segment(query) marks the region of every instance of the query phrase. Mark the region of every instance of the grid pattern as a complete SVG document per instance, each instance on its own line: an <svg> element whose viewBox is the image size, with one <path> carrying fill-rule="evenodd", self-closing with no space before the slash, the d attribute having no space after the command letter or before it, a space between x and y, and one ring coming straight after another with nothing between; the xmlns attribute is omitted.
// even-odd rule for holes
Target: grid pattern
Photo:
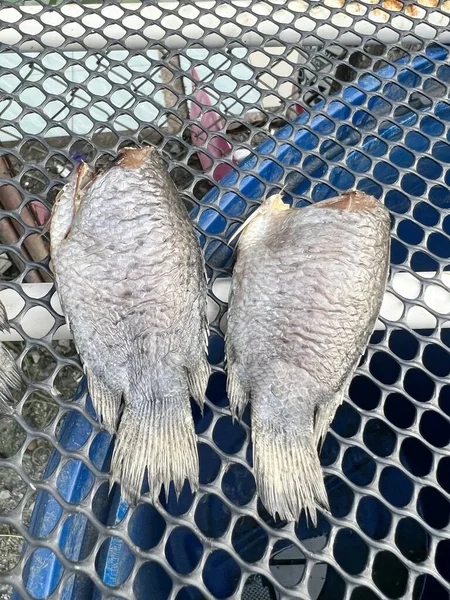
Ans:
<svg viewBox="0 0 450 600"><path fill-rule="evenodd" d="M382 2L213 0L206 2L109 2L103 6L77 2L0 4L0 240L1 297L7 305L12 328L23 341L10 343L23 373L24 387L15 400L15 415L0 418L0 577L2 598L112 598L119 599L305 598L367 600L379 598L447 599L450 588L450 458L447 447L450 441L450 277L447 273L450 254L450 130L449 1ZM158 146L191 214L206 256L210 295L209 359L213 368L203 417L193 408L199 441L201 490L194 497L185 488L178 503L170 499L152 507L145 496L134 510L121 501L117 485L108 496L108 470L113 440L98 427L52 285L46 236L40 236L55 197L79 159L99 167L110 163L120 147L146 142ZM317 527L274 521L257 500L251 469L248 410L242 424L233 424L228 411L223 366L223 335L226 325L226 284L232 269L233 249L226 240L266 194L284 188L287 199L300 207L354 187L384 200L392 215L391 277L379 325L321 452L332 514L321 514Z"/></svg>

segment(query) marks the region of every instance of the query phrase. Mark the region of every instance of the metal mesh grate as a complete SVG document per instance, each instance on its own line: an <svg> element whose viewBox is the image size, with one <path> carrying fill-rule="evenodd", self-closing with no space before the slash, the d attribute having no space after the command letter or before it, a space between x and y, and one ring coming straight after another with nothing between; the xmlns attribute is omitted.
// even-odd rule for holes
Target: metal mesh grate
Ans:
<svg viewBox="0 0 450 600"><path fill-rule="evenodd" d="M2 2L0 10L0 267L3 281L0 296L7 306L12 325L11 346L23 371L25 385L14 416L0 419L0 598L29 598L94 599L305 598L367 600L378 598L447 599L450 586L450 461L447 447L450 441L449 331L450 183L449 23L450 3L436 0L368 2L282 0L210 2L87 3ZM210 280L210 360L214 367L204 416L195 413L201 463L201 492L192 497L185 489L179 503L162 501L155 509L144 499L134 511L121 502L116 488L108 498L107 472L111 453L110 436L99 430L82 381L79 365L52 287L46 238L38 237L55 196L79 159L99 166L111 160L121 146L138 142L158 145L191 212L206 255ZM333 514L321 516L316 528L273 521L256 499L250 465L248 411L243 425L233 424L228 413L223 368L223 330L226 325L226 283L232 265L232 250L225 241L263 196L282 187L294 203L316 202L353 186L383 199L392 214L392 273L379 327L326 440L322 457Z"/></svg>

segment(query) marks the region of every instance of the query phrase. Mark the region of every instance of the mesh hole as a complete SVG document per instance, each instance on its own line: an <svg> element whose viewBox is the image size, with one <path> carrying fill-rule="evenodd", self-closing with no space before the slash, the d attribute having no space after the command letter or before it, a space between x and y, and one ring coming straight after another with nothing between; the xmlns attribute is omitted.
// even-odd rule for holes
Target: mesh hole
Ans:
<svg viewBox="0 0 450 600"><path fill-rule="evenodd" d="M218 476L221 466L221 459L213 449L208 445L201 442L198 446L200 469L200 483L205 484L212 483Z"/></svg>
<svg viewBox="0 0 450 600"><path fill-rule="evenodd" d="M25 375L32 381L42 382L48 379L53 373L56 367L56 361L54 356L46 349L40 346L32 346L27 352L22 361L21 368Z"/></svg>
<svg viewBox="0 0 450 600"><path fill-rule="evenodd" d="M59 543L61 550L68 560L75 561L80 561L86 559L91 553L98 537L98 532L94 525L82 514L70 515L65 521L62 528ZM74 532L83 532L83 536L77 536L78 540L74 543Z"/></svg>
<svg viewBox="0 0 450 600"><path fill-rule="evenodd" d="M416 410L413 404L402 395L394 392L387 397L384 406L384 413L391 423L399 428L406 429L412 426L416 418Z"/></svg>
<svg viewBox="0 0 450 600"><path fill-rule="evenodd" d="M336 518L342 518L349 514L352 508L354 501L354 493L350 487L339 477L333 475L325 478L325 484L328 496L331 512Z"/></svg>
<svg viewBox="0 0 450 600"><path fill-rule="evenodd" d="M24 569L23 578L26 583L25 586L29 594L34 598L41 599L52 593L57 587L63 574L64 568L59 560L51 550L44 548L40 548L34 551L26 563ZM52 567L53 573L52 581L46 589L42 590L40 586L35 587L39 577L39 565L46 564Z"/></svg>
<svg viewBox="0 0 450 600"><path fill-rule="evenodd" d="M299 547L292 543L286 540L280 540L274 544L269 563L269 566L272 574L280 584L287 588L293 587L299 584L303 577L306 564L306 557Z"/></svg>
<svg viewBox="0 0 450 600"><path fill-rule="evenodd" d="M370 363L370 371L374 377L384 384L391 385L397 381L400 375L400 365L390 355L385 352L377 352L373 354Z"/></svg>
<svg viewBox="0 0 450 600"><path fill-rule="evenodd" d="M359 429L361 421L361 418L357 411L348 403L344 402L338 409L332 423L332 427L335 432L344 437L351 437L355 435Z"/></svg>
<svg viewBox="0 0 450 600"><path fill-rule="evenodd" d="M72 503L80 503L89 493L94 484L94 476L84 463L79 460L69 460L62 466L57 479L57 483L58 491L65 500ZM72 487L72 480L77 480L77 485Z"/></svg>
<svg viewBox="0 0 450 600"><path fill-rule="evenodd" d="M378 386L370 379L366 376L362 375L357 375L352 381L349 390L350 397L356 405L365 410L373 410L378 406L381 396L381 392Z"/></svg>
<svg viewBox="0 0 450 600"><path fill-rule="evenodd" d="M365 567L369 556L369 549L357 533L350 529L342 529L337 532L334 544L334 555L339 565L347 572L352 575L356 575L362 571Z"/></svg>
<svg viewBox="0 0 450 600"><path fill-rule="evenodd" d="M136 508L131 515L128 527L128 532L132 541L141 549L146 551L155 547L160 543L166 529L166 524L164 519L157 509L149 504L145 503L141 503Z"/></svg>
<svg viewBox="0 0 450 600"><path fill-rule="evenodd" d="M13 417L4 417L0 419L0 457L3 459L14 456L22 447L27 437L27 435L25 431Z"/></svg>
<svg viewBox="0 0 450 600"><path fill-rule="evenodd" d="M0 497L2 501L1 504L0 514L6 514L15 509L22 500L26 492L26 485L19 475L12 469L5 467L0 467Z"/></svg>
<svg viewBox="0 0 450 600"><path fill-rule="evenodd" d="M334 436L330 433L328 433L323 444L322 449L320 454L320 458L322 466L328 466L336 462L338 458L340 451L340 447L338 442Z"/></svg>
<svg viewBox="0 0 450 600"><path fill-rule="evenodd" d="M233 421L231 417L223 417L218 420L214 428L213 435L214 441L218 447L220 449L228 454L236 454L242 447L246 438L246 434L244 428L238 423Z"/></svg>
<svg viewBox="0 0 450 600"><path fill-rule="evenodd" d="M188 586L181 589L176 596L176 600L204 600L205 596L196 588L192 586Z"/></svg>
<svg viewBox="0 0 450 600"><path fill-rule="evenodd" d="M401 445L400 455L400 459L403 465L414 475L421 477L428 475L432 469L433 463L433 456L431 452L420 440L411 437L404 439Z"/></svg>
<svg viewBox="0 0 450 600"><path fill-rule="evenodd" d="M90 577L82 573L79 573L70 575L70 576L61 587L61 598L69 597L80 598L86 598L101 594Z"/></svg>
<svg viewBox="0 0 450 600"><path fill-rule="evenodd" d="M396 529L395 543L405 557L409 560L415 563L423 562L427 558L430 544L430 538L427 532L419 524L415 519L410 518L400 519Z"/></svg>
<svg viewBox="0 0 450 600"><path fill-rule="evenodd" d="M381 473L379 481L379 489L384 498L394 506L400 507L407 506L411 500L413 494L414 488L412 481L399 469L396 467L385 467Z"/></svg>
<svg viewBox="0 0 450 600"><path fill-rule="evenodd" d="M241 506L249 503L255 494L255 482L253 476L250 471L241 465L237 464L231 464L222 479L222 489L227 498L236 505Z"/></svg>
<svg viewBox="0 0 450 600"><path fill-rule="evenodd" d="M376 471L376 464L369 454L360 448L356 447L352 448L349 448L345 451L342 462L342 468L345 475L353 484L360 486L367 486L372 482Z"/></svg>
<svg viewBox="0 0 450 600"><path fill-rule="evenodd" d="M266 551L269 539L267 534L253 518L249 517L241 517L236 523L233 529L232 538L232 545L241 558L247 562L252 563L260 560Z"/></svg>
<svg viewBox="0 0 450 600"><path fill-rule="evenodd" d="M57 467L59 459L59 454L52 454L53 446L48 440L37 438L31 439L25 451L22 461L22 465L25 472L34 479L38 479L42 477L50 477L53 472ZM51 457L53 460L49 461Z"/></svg>
<svg viewBox="0 0 450 600"><path fill-rule="evenodd" d="M427 411L423 413L420 423L420 432L424 439L434 446L437 447L442 447L447 446L450 441L450 425L447 420L443 418L440 414L435 411Z"/></svg>
<svg viewBox="0 0 450 600"><path fill-rule="evenodd" d="M346 592L346 585L344 580L337 572L334 568L324 563L318 562L313 566L308 583L308 592L312 595L315 591L319 587L320 591L320 597L331 597L335 600L343 600ZM318 586L318 581L324 582L319 586Z"/></svg>
<svg viewBox="0 0 450 600"><path fill-rule="evenodd" d="M22 408L22 415L29 426L35 429L43 430L53 421L58 413L58 406L52 397L40 391L36 391L27 398Z"/></svg>
<svg viewBox="0 0 450 600"><path fill-rule="evenodd" d="M421 489L418 496L417 507L419 514L425 521L429 525L437 529L441 529L448 526L450 518L450 504L438 490L430 486L426 486Z"/></svg>
<svg viewBox="0 0 450 600"><path fill-rule="evenodd" d="M203 546L198 538L191 530L186 527L177 527L171 533L165 545L165 552L168 562L176 572L184 575L193 571L197 566L203 553Z"/></svg>
<svg viewBox="0 0 450 600"><path fill-rule="evenodd" d="M210 592L217 598L226 598L232 595L235 591L240 581L241 573L239 566L231 556L225 550L215 550L207 558L203 571L203 581Z"/></svg>
<svg viewBox="0 0 450 600"><path fill-rule="evenodd" d="M351 596L351 600L379 600L379 596L377 596L374 592L367 588L363 587L359 587L354 589Z"/></svg>
<svg viewBox="0 0 450 600"><path fill-rule="evenodd" d="M378 553L375 557L373 565L372 576L375 583L382 593L391 598L400 598L405 592L408 580L408 571L404 564L391 552L384 551Z"/></svg>
<svg viewBox="0 0 450 600"><path fill-rule="evenodd" d="M364 442L367 448L376 455L384 457L391 455L395 448L397 441L397 437L394 432L386 423L379 419L371 419L366 423L363 436Z"/></svg>
<svg viewBox="0 0 450 600"><path fill-rule="evenodd" d="M172 583L171 579L165 570L157 563L153 561L148 561L141 566L133 582L133 590L135 595L138 600L145 600L150 597L156 600L168 600L172 589Z"/></svg>
<svg viewBox="0 0 450 600"><path fill-rule="evenodd" d="M359 501L357 512L357 522L363 532L373 539L380 540L386 537L390 532L392 520L392 515L385 505L376 498L371 496L365 496Z"/></svg>
<svg viewBox="0 0 450 600"><path fill-rule="evenodd" d="M60 370L59 370L54 380L53 386L56 392L60 394L66 402L71 401L79 385L81 378L81 372L79 368L72 366L65 366Z"/></svg>
<svg viewBox="0 0 450 600"><path fill-rule="evenodd" d="M448 597L448 592L433 576L426 574L428 575L420 575L416 580L413 595L413 600L425 599L429 597L435 600L446 600Z"/></svg>
<svg viewBox="0 0 450 600"><path fill-rule="evenodd" d="M229 526L231 518L231 514L230 510L220 498L214 494L205 494L200 500L197 506L195 514L195 522L204 535L211 538L218 538L223 536L227 530Z"/></svg>

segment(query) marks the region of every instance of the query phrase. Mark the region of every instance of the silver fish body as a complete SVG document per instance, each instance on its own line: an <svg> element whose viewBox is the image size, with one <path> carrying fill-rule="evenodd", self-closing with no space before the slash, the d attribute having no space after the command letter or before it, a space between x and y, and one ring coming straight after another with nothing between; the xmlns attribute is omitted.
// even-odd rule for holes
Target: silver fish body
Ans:
<svg viewBox="0 0 450 600"><path fill-rule="evenodd" d="M54 209L51 222L52 260L59 294L88 378L88 387L97 413L105 428L112 433L117 432L111 468L111 480L121 482L123 498L132 503L138 500L146 469L151 499L156 500L163 484L167 494L171 480L179 491L187 478L194 490L198 485L198 460L194 427L189 401L190 395L202 406L209 375L207 359L206 281L202 255L187 213L162 161L153 149L123 149L112 167L96 176L83 164L60 195Z"/></svg>
<svg viewBox="0 0 450 600"><path fill-rule="evenodd" d="M359 192L350 193L297 210L284 205L280 196L271 197L243 224L230 294L226 346L228 370L228 392L232 414L240 416L249 398L251 402L254 471L261 500L272 515L289 520L297 520L303 508L315 521L317 504L326 508L328 504L317 449L347 391L350 381L375 325L382 301L388 275L390 233L389 212L376 199Z"/></svg>

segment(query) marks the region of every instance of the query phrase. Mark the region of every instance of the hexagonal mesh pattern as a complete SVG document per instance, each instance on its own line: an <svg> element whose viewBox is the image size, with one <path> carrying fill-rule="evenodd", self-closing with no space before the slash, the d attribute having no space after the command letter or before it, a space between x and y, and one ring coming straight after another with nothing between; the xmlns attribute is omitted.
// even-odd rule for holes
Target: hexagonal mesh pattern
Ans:
<svg viewBox="0 0 450 600"><path fill-rule="evenodd" d="M14 416L0 418L0 598L125 599L297 598L363 600L379 598L449 598L450 440L449 332L450 182L449 23L450 3L436 0L400 1L209 0L200 2L19 3L3 2L0 9L0 250L1 292L11 320L10 346L23 372L24 388L16 399ZM194 497L185 488L178 503L171 498L152 507L144 496L134 511L121 501L117 485L108 496L108 470L113 440L98 427L55 294L48 265L48 239L40 235L55 196L79 159L100 167L112 160L120 147L137 142L158 145L190 211L205 253L210 281L210 359L213 369L204 416L194 410L201 463L201 490ZM251 471L248 410L241 426L230 421L223 368L223 332L226 325L226 298L233 253L226 240L265 195L282 187L293 204L316 202L355 187L382 198L392 213L392 271L380 322L321 452L332 514L321 514L316 528L272 520L258 501Z"/></svg>

